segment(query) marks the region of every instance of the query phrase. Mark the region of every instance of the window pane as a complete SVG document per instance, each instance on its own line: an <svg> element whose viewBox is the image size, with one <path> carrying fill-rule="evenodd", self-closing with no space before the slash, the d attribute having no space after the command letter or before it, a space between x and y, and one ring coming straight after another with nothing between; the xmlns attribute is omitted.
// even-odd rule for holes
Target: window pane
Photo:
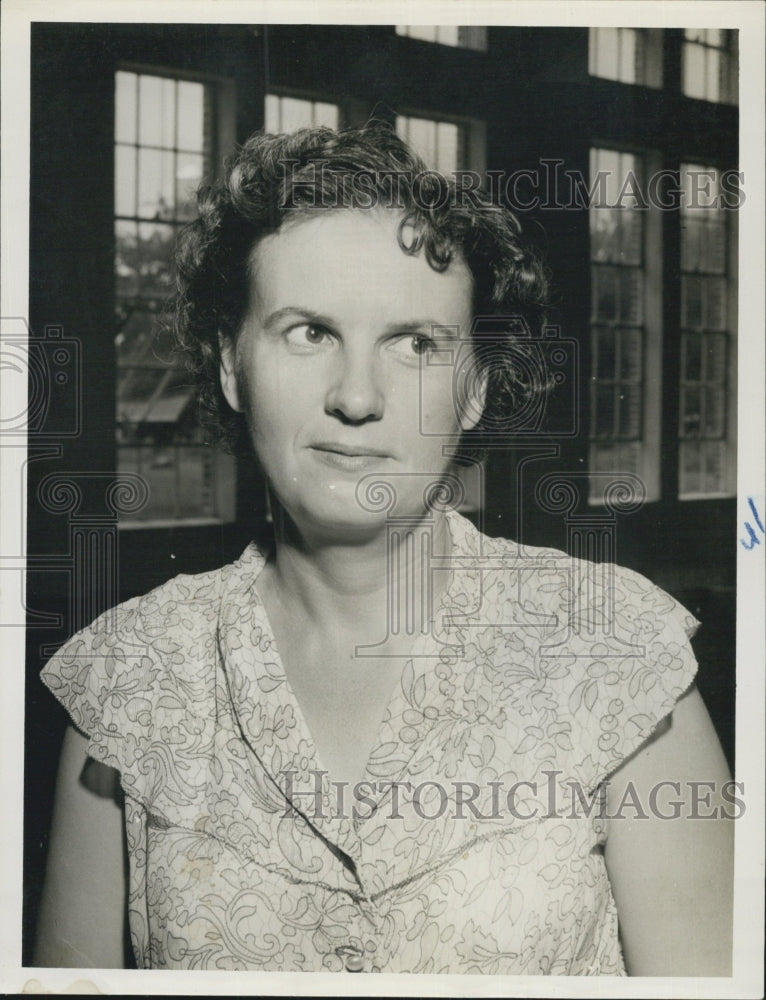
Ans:
<svg viewBox="0 0 766 1000"><path fill-rule="evenodd" d="M699 386L686 386L682 392L682 405L681 409L682 421L682 437L686 438L699 436L701 425L702 392Z"/></svg>
<svg viewBox="0 0 766 1000"><path fill-rule="evenodd" d="M214 456L209 448L197 446L189 446L176 449L175 460L178 466L178 479L180 490L180 516L192 516L200 514L210 516L215 515L215 467Z"/></svg>
<svg viewBox="0 0 766 1000"><path fill-rule="evenodd" d="M596 353L596 371L598 380L614 380L616 376L616 354L614 330L610 327L595 327L594 332L594 349Z"/></svg>
<svg viewBox="0 0 766 1000"><path fill-rule="evenodd" d="M433 25L396 25L396 33L401 36L413 38L423 41L484 51L487 47L487 27L479 26Z"/></svg>
<svg viewBox="0 0 766 1000"><path fill-rule="evenodd" d="M701 493L702 479L702 462L700 445L699 441L682 441L680 451L681 458L679 491L681 495Z"/></svg>
<svg viewBox="0 0 766 1000"><path fill-rule="evenodd" d="M150 365L154 362L156 339L153 332L154 315L149 310L143 309L135 304L125 305L119 318L118 332L115 338L118 368L139 365Z"/></svg>
<svg viewBox="0 0 766 1000"><path fill-rule="evenodd" d="M730 54L722 54L721 59L721 83L720 87L721 95L721 100L736 105L738 102L738 69L735 55Z"/></svg>
<svg viewBox="0 0 766 1000"><path fill-rule="evenodd" d="M727 326L727 304L726 300L727 296L726 278L705 277L706 301L707 306L706 315L706 328L712 330L725 330Z"/></svg>
<svg viewBox="0 0 766 1000"><path fill-rule="evenodd" d="M267 132L278 133L290 132L300 128L322 126L338 129L339 110L337 105L325 102L320 102L271 94L265 98L265 128Z"/></svg>
<svg viewBox="0 0 766 1000"><path fill-rule="evenodd" d="M639 269L631 268L623 268L620 273L620 319L624 322L638 325L643 323L643 273Z"/></svg>
<svg viewBox="0 0 766 1000"><path fill-rule="evenodd" d="M205 117L204 100L205 90L203 84L184 81L178 81L178 124L177 147L182 150L201 153L204 149L204 135Z"/></svg>
<svg viewBox="0 0 766 1000"><path fill-rule="evenodd" d="M712 334L705 337L705 346L706 350L705 361L705 377L706 381L724 385L726 381L726 340L724 336Z"/></svg>
<svg viewBox="0 0 766 1000"><path fill-rule="evenodd" d="M174 167L174 153L170 151L139 148L138 165L138 215L145 219L173 219L175 202Z"/></svg>
<svg viewBox="0 0 766 1000"><path fill-rule="evenodd" d="M611 150L599 150L596 162L597 170L605 175L606 181L605 193L607 205L613 206L617 204L624 177L624 169L628 170L628 165L621 162L621 156L619 152Z"/></svg>
<svg viewBox="0 0 766 1000"><path fill-rule="evenodd" d="M458 26L454 25L439 25L436 29L436 41L440 44L453 46L457 46L459 41Z"/></svg>
<svg viewBox="0 0 766 1000"><path fill-rule="evenodd" d="M727 238L726 225L723 220L709 219L706 228L706 239L705 252L702 262L702 269L709 273L724 274L727 268L726 256L727 252Z"/></svg>
<svg viewBox="0 0 766 1000"><path fill-rule="evenodd" d="M312 126L313 118L311 102L283 96L280 100L280 125L282 131L289 132L302 127Z"/></svg>
<svg viewBox="0 0 766 1000"><path fill-rule="evenodd" d="M484 26L462 26L458 28L458 40L457 44L461 47L467 48L479 51L487 51L487 28Z"/></svg>
<svg viewBox="0 0 766 1000"><path fill-rule="evenodd" d="M623 329L620 332L620 379L625 382L640 381L642 377L642 335L640 329Z"/></svg>
<svg viewBox="0 0 766 1000"><path fill-rule="evenodd" d="M158 146L173 149L175 136L175 82L170 79L142 74L139 78L139 144Z"/></svg>
<svg viewBox="0 0 766 1000"><path fill-rule="evenodd" d="M614 390L611 385L597 385L595 396L595 436L599 438L613 438L616 413Z"/></svg>
<svg viewBox="0 0 766 1000"><path fill-rule="evenodd" d="M595 207L589 212L591 249L591 260L614 263L620 261L620 250L619 209L603 207Z"/></svg>
<svg viewBox="0 0 766 1000"><path fill-rule="evenodd" d="M271 94L267 94L265 98L264 128L267 133L278 133L281 131L280 120L280 102L278 96Z"/></svg>
<svg viewBox="0 0 766 1000"><path fill-rule="evenodd" d="M589 28L588 63L588 73L592 75L629 84L640 84L645 86L660 87L662 82L662 52L661 31L656 29L612 28Z"/></svg>
<svg viewBox="0 0 766 1000"><path fill-rule="evenodd" d="M718 101L720 98L720 55L718 51L714 49L707 49L706 72L706 82L705 89L706 99L710 101Z"/></svg>
<svg viewBox="0 0 766 1000"><path fill-rule="evenodd" d="M437 42L437 26L433 25L411 25L409 26L401 26L405 29L403 33L412 38L416 38L424 41L433 42Z"/></svg>
<svg viewBox="0 0 766 1000"><path fill-rule="evenodd" d="M703 315L703 287L701 278L686 275L681 277L681 289L682 323L683 327L701 328Z"/></svg>
<svg viewBox="0 0 766 1000"><path fill-rule="evenodd" d="M317 126L324 126L334 129L338 129L338 108L336 105L322 102L315 102L314 107L313 124Z"/></svg>
<svg viewBox="0 0 766 1000"><path fill-rule="evenodd" d="M702 337L695 334L685 333L682 339L682 378L688 382L699 382L702 378Z"/></svg>
<svg viewBox="0 0 766 1000"><path fill-rule="evenodd" d="M436 146L437 122L419 118L406 118L407 139L416 151L426 162L429 166L436 168Z"/></svg>
<svg viewBox="0 0 766 1000"><path fill-rule="evenodd" d="M134 146L117 146L115 152L115 213L119 215L136 216L136 188L137 184L136 167L136 150Z"/></svg>
<svg viewBox="0 0 766 1000"><path fill-rule="evenodd" d="M701 270L702 260L702 243L705 229L703 220L686 214L681 223L681 267L685 272Z"/></svg>
<svg viewBox="0 0 766 1000"><path fill-rule="evenodd" d="M437 148L436 169L445 174L450 174L458 168L458 127L451 123L439 122L437 126Z"/></svg>
<svg viewBox="0 0 766 1000"><path fill-rule="evenodd" d="M618 301L617 284L618 272L613 268L602 266L596 266L592 270L593 319L598 320L613 321L617 319L617 305Z"/></svg>
<svg viewBox="0 0 766 1000"><path fill-rule="evenodd" d="M139 275L139 293L141 297L157 300L158 305L166 298L171 289L172 283L170 266L171 252L175 229L169 225L146 223L140 223L138 227L137 260Z"/></svg>
<svg viewBox="0 0 766 1000"><path fill-rule="evenodd" d="M139 286L139 278L137 244L138 246L137 225L133 222L117 221L115 227L115 262L116 292L119 306L120 299L133 297L138 294Z"/></svg>
<svg viewBox="0 0 766 1000"><path fill-rule="evenodd" d="M138 424L143 421L150 407L153 396L161 389L161 385L166 376L166 372L161 368L127 367L118 370L117 398L118 418L130 425Z"/></svg>
<svg viewBox="0 0 766 1000"><path fill-rule="evenodd" d="M683 46L682 90L687 96L715 102L737 103L736 80L737 75L736 56L736 37L733 32L719 29L708 29L693 32L693 42L688 31L686 41Z"/></svg>
<svg viewBox="0 0 766 1000"><path fill-rule="evenodd" d="M597 57L596 61L597 69L597 75L614 80L619 79L619 65L620 45L618 29L614 28L595 28L597 43Z"/></svg>
<svg viewBox="0 0 766 1000"><path fill-rule="evenodd" d="M703 446L704 454L704 491L709 494L714 494L725 492L726 486L726 449L723 441L706 441Z"/></svg>
<svg viewBox="0 0 766 1000"><path fill-rule="evenodd" d="M705 99L706 91L705 48L695 44L684 44L683 49L683 80L682 87L684 94L692 98Z"/></svg>
<svg viewBox="0 0 766 1000"><path fill-rule="evenodd" d="M637 211L622 212L621 227L621 259L624 264L641 265L643 254L643 216Z"/></svg>
<svg viewBox="0 0 766 1000"><path fill-rule="evenodd" d="M723 387L708 386L705 392L704 422L703 435L707 438L722 438L724 434L725 416L725 395Z"/></svg>
<svg viewBox="0 0 766 1000"><path fill-rule="evenodd" d="M116 77L116 97L115 136L116 142L136 143L136 127L137 105L136 93L137 85L137 77L135 73L117 72Z"/></svg>
<svg viewBox="0 0 766 1000"><path fill-rule="evenodd" d="M639 439L641 429L641 389L635 386L621 385L619 393L618 403L619 409L619 423L618 436L625 439Z"/></svg>
<svg viewBox="0 0 766 1000"><path fill-rule="evenodd" d="M204 164L202 155L179 153L176 162L176 177L177 219L186 220L194 218L196 214L196 192L202 180Z"/></svg>
<svg viewBox="0 0 766 1000"><path fill-rule="evenodd" d="M629 83L634 83L637 81L636 72L636 54L637 34L634 30L628 29L620 29L620 59L619 78L622 82Z"/></svg>

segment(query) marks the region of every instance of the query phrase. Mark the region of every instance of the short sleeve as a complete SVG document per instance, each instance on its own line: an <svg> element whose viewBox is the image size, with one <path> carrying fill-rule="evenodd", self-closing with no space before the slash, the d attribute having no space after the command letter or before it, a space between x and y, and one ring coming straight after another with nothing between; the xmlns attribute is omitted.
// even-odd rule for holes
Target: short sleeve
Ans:
<svg viewBox="0 0 766 1000"><path fill-rule="evenodd" d="M125 791L135 791L137 764L151 736L152 720L152 695L158 671L152 652L151 636L143 635L137 624L136 602L128 602L103 614L90 625L70 638L47 663L41 674L42 681L68 712L77 728L89 737L88 756L120 771Z"/></svg>
<svg viewBox="0 0 766 1000"><path fill-rule="evenodd" d="M649 738L693 682L698 667L689 641L700 623L670 595L636 572L610 564L582 564L570 609L569 634L558 653L569 662L561 709L571 720L573 736L577 742L575 768L582 783L592 791Z"/></svg>

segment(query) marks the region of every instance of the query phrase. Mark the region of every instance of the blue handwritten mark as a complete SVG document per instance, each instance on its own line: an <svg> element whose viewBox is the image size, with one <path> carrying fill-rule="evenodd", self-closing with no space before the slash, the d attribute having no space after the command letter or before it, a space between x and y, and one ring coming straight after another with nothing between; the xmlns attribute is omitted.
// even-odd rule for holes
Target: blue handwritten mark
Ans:
<svg viewBox="0 0 766 1000"><path fill-rule="evenodd" d="M742 546L747 550L752 550L754 546L760 544L760 540L757 536L756 532L751 523L747 521L744 526L748 536L748 540L740 539ZM766 536L766 529L760 517L753 498L749 496L748 505L753 515L756 525L762 534Z"/></svg>

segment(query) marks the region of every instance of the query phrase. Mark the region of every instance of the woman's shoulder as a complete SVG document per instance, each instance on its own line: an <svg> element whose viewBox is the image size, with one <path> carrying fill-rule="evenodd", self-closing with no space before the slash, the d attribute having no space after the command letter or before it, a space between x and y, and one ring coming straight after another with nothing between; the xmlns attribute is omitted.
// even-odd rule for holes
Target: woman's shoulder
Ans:
<svg viewBox="0 0 766 1000"><path fill-rule="evenodd" d="M136 637L143 648L152 647L152 636L163 637L175 636L186 641L215 625L223 597L234 582L250 576L254 579L265 558L264 553L251 542L237 560L214 569L192 574L180 573L145 593L134 596L106 610L87 626L74 634L60 649L59 653L88 644L102 645L105 636L111 636L112 643L129 642Z"/></svg>
<svg viewBox="0 0 766 1000"><path fill-rule="evenodd" d="M231 587L254 579L265 556L251 544L238 560L221 568L196 574L179 574L145 594L130 599L110 609L68 639L43 668L40 679L69 713L77 728L90 737L89 754L124 772L128 742L132 747L149 741L159 725L179 725L195 733L215 696L216 633L221 607L231 595Z"/></svg>
<svg viewBox="0 0 766 1000"><path fill-rule="evenodd" d="M492 673L495 692L535 733L554 732L569 749L559 760L592 789L652 734L693 682L698 667L689 641L699 624L694 616L671 595L637 571L614 563L579 558L554 548L522 545L504 538L487 538L472 527L465 529L479 558L481 585L474 597L481 621L492 625Z"/></svg>
<svg viewBox="0 0 766 1000"><path fill-rule="evenodd" d="M487 535L462 516L452 517L451 526L459 557L469 556L474 567L481 572L484 595L500 590L506 599L537 607L580 627L611 626L621 631L640 632L646 636L673 627L687 638L692 636L700 624L697 619L671 595L638 571L611 561L599 561L574 555L554 547L521 543L505 537ZM508 579L513 580L513 587L508 587Z"/></svg>
<svg viewBox="0 0 766 1000"><path fill-rule="evenodd" d="M167 675L181 672L185 678L202 675L213 655L216 629L221 610L232 587L255 578L265 556L252 543L237 560L220 568L195 574L179 574L146 593L131 598L106 610L88 625L74 633L49 660L41 674L42 680L59 699L66 693L90 690L102 700L117 685L137 683L145 690L166 682Z"/></svg>

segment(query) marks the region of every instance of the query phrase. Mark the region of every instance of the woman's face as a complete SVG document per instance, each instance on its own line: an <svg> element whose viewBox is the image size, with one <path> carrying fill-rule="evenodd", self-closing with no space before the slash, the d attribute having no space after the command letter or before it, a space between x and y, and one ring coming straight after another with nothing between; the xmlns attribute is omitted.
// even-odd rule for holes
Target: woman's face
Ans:
<svg viewBox="0 0 766 1000"><path fill-rule="evenodd" d="M379 526L386 512L373 514L360 503L356 488L363 476L385 481L396 494L396 514L419 515L428 478L437 481L449 465L441 447L477 421L478 409L453 400L454 361L461 342L469 338L472 280L466 264L458 258L441 274L432 269L423 255L407 256L396 242L400 213L384 211L336 210L293 220L259 243L251 256L251 300L234 348L224 343L221 387L233 408L247 411L254 448L277 498L299 528L333 536L358 535Z"/></svg>

